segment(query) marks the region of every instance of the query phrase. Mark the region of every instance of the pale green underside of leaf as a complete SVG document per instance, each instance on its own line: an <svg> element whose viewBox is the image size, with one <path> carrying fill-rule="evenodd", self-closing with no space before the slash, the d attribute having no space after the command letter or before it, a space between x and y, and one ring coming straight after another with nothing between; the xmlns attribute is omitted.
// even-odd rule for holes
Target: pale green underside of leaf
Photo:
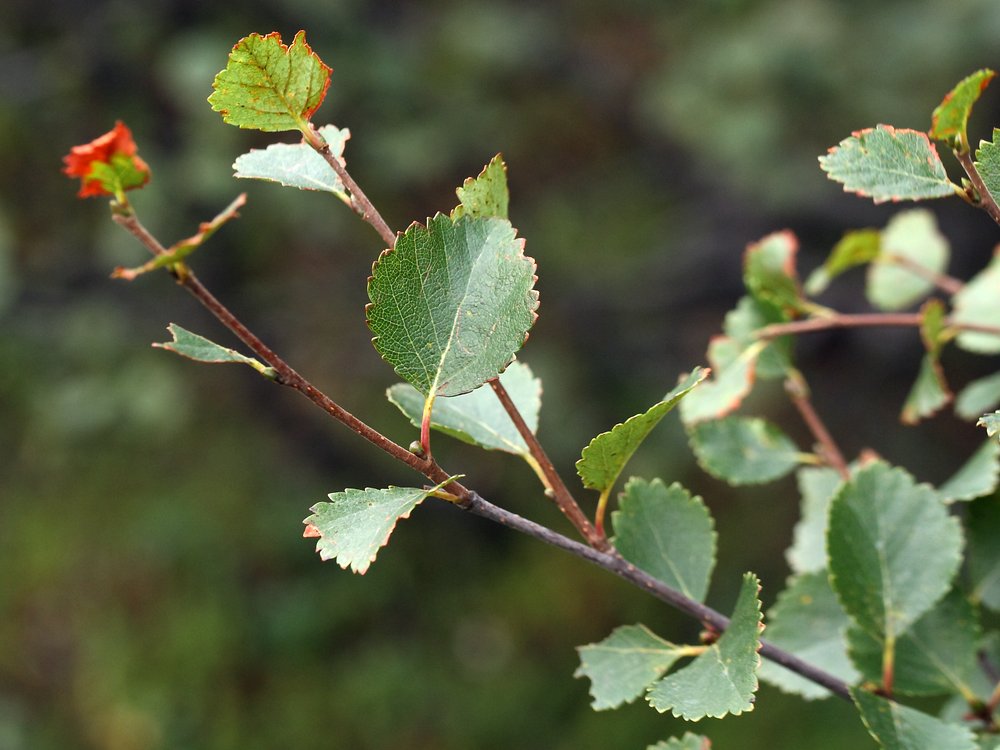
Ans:
<svg viewBox="0 0 1000 750"><path fill-rule="evenodd" d="M501 155L497 154L484 168L478 177L466 179L463 185L456 190L460 203L451 213L452 220L457 220L463 216L508 218L509 195L506 176L506 166Z"/></svg>
<svg viewBox="0 0 1000 750"><path fill-rule="evenodd" d="M1000 402L1000 372L969 382L956 397L954 412L960 417L968 420L977 419L983 414L995 409Z"/></svg>
<svg viewBox="0 0 1000 750"><path fill-rule="evenodd" d="M760 662L758 651L760 647L761 607L758 597L759 581L753 573L746 573L729 626L720 638L690 664L666 676L652 686L647 695L648 703L660 712L671 711L674 716L691 721L696 721L707 716L717 718L732 714L736 715L753 710L753 698L758 686L756 671Z"/></svg>
<svg viewBox="0 0 1000 750"><path fill-rule="evenodd" d="M306 42L304 31L299 31L288 48L282 44L280 35L276 32L264 36L252 34L237 42L230 54L226 68L215 77L209 102L214 110L221 113L225 122L238 127L268 131L301 130L322 102L329 84L330 70L313 52Z"/></svg>
<svg viewBox="0 0 1000 750"><path fill-rule="evenodd" d="M950 255L949 243L939 231L933 214L924 208L899 212L890 221L882 232L879 259L868 267L866 294L871 303L882 310L891 311L907 308L927 296L934 288L933 283L905 266L893 261L893 257L897 256L934 273L943 273L946 269Z"/></svg>
<svg viewBox="0 0 1000 750"><path fill-rule="evenodd" d="M680 405L680 416L685 425L691 425L707 420L718 419L736 410L753 387L756 369L755 348L744 350L738 342L728 337L718 336L711 340L708 353L713 375L685 398Z"/></svg>
<svg viewBox="0 0 1000 750"><path fill-rule="evenodd" d="M831 503L827 539L827 546L832 584L845 610L865 631L879 638L898 636L937 602L949 589L961 559L963 540L957 519L950 517L934 490L929 485L918 485L906 471L875 461L857 472L838 492Z"/></svg>
<svg viewBox="0 0 1000 750"><path fill-rule="evenodd" d="M977 425L986 429L988 436L995 437L1000 430L1000 409L991 414L985 414L978 420Z"/></svg>
<svg viewBox="0 0 1000 750"><path fill-rule="evenodd" d="M816 572L827 569L826 535L829 505L842 480L838 472L830 467L807 467L798 470L796 476L801 497L800 517L793 530L793 543L785 554L791 569L797 573Z"/></svg>
<svg viewBox="0 0 1000 750"><path fill-rule="evenodd" d="M431 417L431 427L465 442L490 450L498 450L524 456L528 456L530 451L492 389L484 386L463 395L435 399ZM537 431L541 401L542 385L526 364L514 361L499 378L531 432ZM417 428L421 425L424 397L412 385L401 383L388 388L387 397Z"/></svg>
<svg viewBox="0 0 1000 750"><path fill-rule="evenodd" d="M331 192L347 202L349 198L339 178L323 157L306 143L277 143L262 149L255 149L238 157L233 164L235 178L249 178L275 182L285 186L306 190ZM322 126L318 131L329 144L333 156L341 160L346 141L351 137L348 129L342 130L333 125Z"/></svg>
<svg viewBox="0 0 1000 750"><path fill-rule="evenodd" d="M922 359L920 368L916 379L907 397L902 410L900 419L905 424L913 425L935 414L952 400L952 395L944 379L943 373L935 357L927 353Z"/></svg>
<svg viewBox="0 0 1000 750"><path fill-rule="evenodd" d="M796 256L798 248L798 240L792 232L786 230L773 233L748 246L744 256L744 283L753 298L760 302L772 305L783 311L794 311L803 309L803 301L796 270Z"/></svg>
<svg viewBox="0 0 1000 750"><path fill-rule="evenodd" d="M615 425L610 431L599 434L581 451L581 457L575 465L585 487L604 492L611 488L629 460L644 440L659 423L678 403L707 377L708 371L703 368L696 368L659 402L643 413L630 417L626 422Z"/></svg>
<svg viewBox="0 0 1000 750"><path fill-rule="evenodd" d="M850 684L857 680L858 674L848 658L845 632L850 622L840 605L830 585L825 570L792 577L766 616L766 634L769 642L801 658L808 663ZM808 700L825 698L831 695L828 690L773 662L763 661L760 671L760 678L786 692L800 695Z"/></svg>
<svg viewBox="0 0 1000 750"><path fill-rule="evenodd" d="M320 534L315 548L323 560L335 559L342 568L350 568L354 573L364 574L377 555L378 550L386 544L398 520L407 518L414 508L434 492L458 477L452 477L431 489L391 487L384 489L347 490L329 495L330 502L319 502L311 508L313 514L305 519L304 523L315 528Z"/></svg>
<svg viewBox="0 0 1000 750"><path fill-rule="evenodd" d="M762 419L731 416L724 419L700 423L689 428L690 443L700 465L708 473L733 485L756 484L776 480L793 470L799 464L799 455L796 446L778 427Z"/></svg>
<svg viewBox="0 0 1000 750"><path fill-rule="evenodd" d="M997 488L1000 477L1000 442L993 440L987 440L954 475L939 487L938 495L944 502L969 501L992 494Z"/></svg>
<svg viewBox="0 0 1000 750"><path fill-rule="evenodd" d="M680 738L671 738L667 740L658 742L654 745L648 746L647 750L711 750L711 743L707 737L687 732Z"/></svg>
<svg viewBox="0 0 1000 750"><path fill-rule="evenodd" d="M951 318L954 323L994 326L1000 325L1000 256L995 254L989 265L966 284L953 298L954 311ZM971 331L961 331L955 340L959 347L980 354L1000 354L1000 335Z"/></svg>
<svg viewBox="0 0 1000 750"><path fill-rule="evenodd" d="M733 362L739 354L758 342L753 333L772 323L786 322L789 318L773 305L756 300L748 295L740 299L735 308L726 314L723 325L724 335L737 344L733 348ZM755 374L762 379L784 378L791 366L793 337L789 336L775 338L757 354ZM732 361L718 362L720 352L716 350L713 354L716 360L712 367L718 365L723 371Z"/></svg>
<svg viewBox="0 0 1000 750"><path fill-rule="evenodd" d="M881 231L874 229L863 229L847 232L834 247L823 265L810 275L805 286L806 292L811 295L818 295L827 288L832 280L851 268L871 262L878 256L881 246Z"/></svg>
<svg viewBox="0 0 1000 750"><path fill-rule="evenodd" d="M714 566L717 536L712 517L700 497L692 496L681 485L674 483L668 487L658 478L649 483L636 477L628 481L620 499L618 510L611 514L615 536L612 544L625 559L664 583L699 602L704 600Z"/></svg>
<svg viewBox="0 0 1000 750"><path fill-rule="evenodd" d="M916 710L874 695L858 688L851 688L851 695L861 714L862 719L869 732L885 750L976 750L976 745L972 732L962 726L948 723Z"/></svg>
<svg viewBox="0 0 1000 750"><path fill-rule="evenodd" d="M938 695L950 693L971 695L978 667L977 656L981 631L975 610L960 592L953 591L915 623L895 643L893 690L904 695ZM852 661L860 671L863 678L877 683L881 681L884 641L856 628L849 628L848 633L849 652Z"/></svg>
<svg viewBox="0 0 1000 750"><path fill-rule="evenodd" d="M376 262L368 286L370 301L367 317L376 350L394 367L397 373L425 396L453 396L468 392L503 372L524 342L537 314L538 296L534 288L535 262L523 254L523 240L518 239L508 220L466 217L455 222L439 213L425 227L415 223L398 237L394 249L385 251Z"/></svg>
<svg viewBox="0 0 1000 750"><path fill-rule="evenodd" d="M991 141L982 140L975 154L975 165L988 192L995 202L1000 200L1000 142L1000 128L994 128Z"/></svg>
<svg viewBox="0 0 1000 750"><path fill-rule="evenodd" d="M904 200L916 200L954 195L954 188L936 151L925 133L882 125L855 133L830 149L828 154L819 157L820 166L830 178L845 185L843 190L872 198L875 203Z"/></svg>
<svg viewBox="0 0 1000 750"><path fill-rule="evenodd" d="M612 709L632 701L644 693L647 687L665 674L676 661L684 656L689 647L675 645L660 638L642 625L619 626L605 640L577 648L581 664L573 676L588 678L591 682L592 707L596 710Z"/></svg>
<svg viewBox="0 0 1000 750"><path fill-rule="evenodd" d="M1000 503L995 496L974 501L969 507L968 525L969 541L969 550L968 555L971 593L972 599L995 611L1000 611L1000 540Z"/></svg>
<svg viewBox="0 0 1000 750"><path fill-rule="evenodd" d="M154 347L170 351L193 360L206 363L235 363L246 364L267 377L274 378L275 374L274 370L254 358L246 356L234 350L223 347L199 335L193 333L171 322L167 327L174 341L163 343L153 343Z"/></svg>
<svg viewBox="0 0 1000 750"><path fill-rule="evenodd" d="M995 74L993 70L983 69L969 75L953 88L932 114L932 126L929 132L930 138L945 141L952 147L967 150L967 124L973 106Z"/></svg>

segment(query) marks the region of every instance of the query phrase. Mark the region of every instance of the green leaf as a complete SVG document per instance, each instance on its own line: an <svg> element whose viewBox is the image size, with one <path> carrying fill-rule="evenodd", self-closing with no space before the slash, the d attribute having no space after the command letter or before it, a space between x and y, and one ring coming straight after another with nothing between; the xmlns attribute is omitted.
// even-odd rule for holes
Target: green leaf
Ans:
<svg viewBox="0 0 1000 750"><path fill-rule="evenodd" d="M996 497L989 497L972 502L969 507L967 524L969 539L968 563L972 599L995 611L1000 611L1000 503Z"/></svg>
<svg viewBox="0 0 1000 750"><path fill-rule="evenodd" d="M969 501L992 494L997 488L1000 477L1000 442L988 439L954 475L938 488L938 495L944 502Z"/></svg>
<svg viewBox="0 0 1000 750"><path fill-rule="evenodd" d="M932 416L952 400L952 395L945 380L939 361L928 353L922 358L921 365L918 375L905 401L900 418L904 424L915 425L922 419Z"/></svg>
<svg viewBox="0 0 1000 750"><path fill-rule="evenodd" d="M914 209L898 213L890 221L881 234L881 251L876 261L869 266L866 292L868 298L874 306L887 311L907 308L927 296L934 288L933 282L913 270L909 266L915 266L932 273L943 273L947 267L950 251L948 242L939 231L933 213L924 209Z"/></svg>
<svg viewBox="0 0 1000 750"><path fill-rule="evenodd" d="M681 419L687 426L706 420L718 419L737 409L752 388L755 378L757 356L767 344L762 341L744 350L738 341L725 336L715 336L709 342L708 357L714 377L705 381L682 401L680 407Z"/></svg>
<svg viewBox="0 0 1000 750"><path fill-rule="evenodd" d="M235 178L250 178L276 182L284 186L307 190L331 192L346 202L349 198L339 178L322 156L308 144L299 142L294 144L282 143L273 144L262 150L254 149L238 157L233 164ZM327 125L318 129L319 134L329 143L332 155L341 161L346 141L351 137L348 129L340 129L333 125Z"/></svg>
<svg viewBox="0 0 1000 750"><path fill-rule="evenodd" d="M1000 404L1000 372L969 382L956 398L954 410L959 417L969 420L978 418L984 413L994 409Z"/></svg>
<svg viewBox="0 0 1000 750"><path fill-rule="evenodd" d="M171 351L187 358L204 363L239 363L248 365L267 377L272 379L276 378L276 373L273 368L267 366L254 358L246 356L234 350L223 347L199 335L193 333L171 322L167 328L173 338L172 342L160 343L153 343L153 347Z"/></svg>
<svg viewBox="0 0 1000 750"><path fill-rule="evenodd" d="M805 287L808 294L816 295L825 290L833 279L853 267L866 264L872 261L879 255L881 247L881 231L874 229L862 229L847 232L835 246L822 266L814 271L809 277Z"/></svg>
<svg viewBox="0 0 1000 750"><path fill-rule="evenodd" d="M507 413L491 388L482 387L463 395L437 399L432 408L431 427L465 442L490 450L499 450L523 456L530 455L527 447ZM542 385L526 364L514 361L500 377L501 382L532 432L536 432L541 402ZM412 385L400 383L391 387L387 392L388 399L416 426L420 428L425 398Z"/></svg>
<svg viewBox="0 0 1000 750"><path fill-rule="evenodd" d="M982 140L975 154L975 166L991 198L995 201L1000 200L1000 142L1000 128L994 128L991 141Z"/></svg>
<svg viewBox="0 0 1000 750"><path fill-rule="evenodd" d="M791 569L797 573L816 572L827 569L827 559L825 542L829 507L833 497L843 481L838 472L830 467L806 467L799 470L796 474L801 498L801 507L800 518L793 531L793 544L785 554Z"/></svg>
<svg viewBox="0 0 1000 750"><path fill-rule="evenodd" d="M700 423L689 428L690 443L701 467L710 474L733 485L765 483L779 478L791 471L799 464L800 455L794 443L776 426L760 418L728 417L724 419Z"/></svg>
<svg viewBox="0 0 1000 750"><path fill-rule="evenodd" d="M692 647L676 645L660 638L642 625L620 626L602 641L577 648L581 664L574 674L575 677L587 677L591 682L592 707L596 710L614 709L625 703L631 702L645 692L647 687L665 674L678 659L691 655Z"/></svg>
<svg viewBox="0 0 1000 750"><path fill-rule="evenodd" d="M961 725L948 723L919 711L874 695L859 688L851 688L851 695L861 714L862 719L869 732L885 750L962 750L976 750L976 745L971 731Z"/></svg>
<svg viewBox="0 0 1000 750"><path fill-rule="evenodd" d="M508 218L509 197L506 174L506 166L501 155L497 154L484 168L477 178L467 178L462 186L455 190L461 203L451 213L452 220L457 220L465 215L482 218Z"/></svg>
<svg viewBox="0 0 1000 750"><path fill-rule="evenodd" d="M976 424L985 428L989 437L994 437L1000 430L1000 410L990 414L983 415Z"/></svg>
<svg viewBox="0 0 1000 750"><path fill-rule="evenodd" d="M671 738L665 741L661 741L648 747L647 750L711 750L711 741L706 737L688 732L681 738Z"/></svg>
<svg viewBox="0 0 1000 750"><path fill-rule="evenodd" d="M753 709L755 692L758 686L756 671L760 662L761 605L758 598L759 582L754 574L746 573L729 626L720 638L690 664L666 676L652 686L647 695L648 702L659 712L671 711L674 716L695 722L706 716L720 718L728 714L737 715Z"/></svg>
<svg viewBox="0 0 1000 750"><path fill-rule="evenodd" d="M953 298L953 312L951 319L954 324L968 324L994 326L1000 325L1000 254L995 254L988 266L968 282ZM1000 335L973 331L963 331L958 334L956 341L958 346L969 351L982 354L1000 354Z"/></svg>
<svg viewBox="0 0 1000 750"><path fill-rule="evenodd" d="M85 182L97 181L104 191L112 195L116 195L123 191L141 187L149 181L151 173L147 165L135 156L121 153L115 153L110 156L110 161L94 161L91 166Z"/></svg>
<svg viewBox="0 0 1000 750"><path fill-rule="evenodd" d="M778 337L768 342L761 350L755 332L770 324L785 322L790 318L773 305L756 300L749 296L744 296L738 302L736 308L726 314L723 326L724 334L738 344L740 353L754 346L759 352L756 356L756 375L764 379L784 378L792 365L792 348L795 337L789 336Z"/></svg>
<svg viewBox="0 0 1000 750"><path fill-rule="evenodd" d="M893 691L905 695L934 695L957 693L969 699L975 699L975 693L970 684L975 678L978 667L977 654L981 632L975 609L959 591L953 591L936 606L926 613L895 643ZM849 628L847 635L851 659L861 672L863 678L875 682L881 681L884 644L882 639L855 628Z"/></svg>
<svg viewBox="0 0 1000 750"><path fill-rule="evenodd" d="M225 69L216 75L213 84L214 91L208 100L214 110L221 113L225 122L238 127L265 131L306 130L311 116L322 103L329 85L331 69L323 63L307 44L304 31L298 31L289 47L284 45L278 31L262 36L256 33L242 39L232 49Z"/></svg>
<svg viewBox="0 0 1000 750"><path fill-rule="evenodd" d="M907 129L896 129L886 124L854 133L829 150L828 154L819 157L820 166L832 180L842 183L845 191L872 198L875 203L905 200L918 200L952 195L958 189L950 181L935 148L925 133Z"/></svg>
<svg viewBox="0 0 1000 750"><path fill-rule="evenodd" d="M831 580L844 608L865 631L891 643L936 603L948 590L960 563L963 540L957 519L950 517L931 486L917 484L906 471L875 461L857 472L838 492L831 503L827 541Z"/></svg>
<svg viewBox="0 0 1000 750"><path fill-rule="evenodd" d="M581 458L576 462L576 467L585 487L605 492L611 489L630 458L659 422L689 393L704 380L709 372L703 368L696 369L659 401L645 412L631 417L623 423L616 424L610 431L599 434L581 451Z"/></svg>
<svg viewBox="0 0 1000 750"><path fill-rule="evenodd" d="M798 249L798 240L792 232L786 230L768 235L759 241L748 246L744 255L744 281L747 289L753 298L763 303L770 304L789 315L802 311L806 308L800 287L796 269L795 259Z"/></svg>
<svg viewBox="0 0 1000 750"><path fill-rule="evenodd" d="M858 676L848 657L845 631L850 622L840 605L830 585L825 570L792 577L766 616L767 641L848 683L855 682ZM828 690L773 662L765 661L761 665L760 678L786 692L800 695L808 700L825 698L831 695Z"/></svg>
<svg viewBox="0 0 1000 750"><path fill-rule="evenodd" d="M453 223L448 216L437 214L425 227L415 223L397 238L394 249L384 251L375 264L368 285L367 317L376 349L402 377L430 400L437 396L453 396L471 391L499 374L509 365L535 320L539 297L534 288L535 262L523 254L524 243L507 220L465 218Z"/></svg>
<svg viewBox="0 0 1000 750"><path fill-rule="evenodd" d="M619 504L619 509L611 515L615 536L612 543L622 556L637 567L692 599L700 602L704 600L714 565L717 538L712 517L700 497L692 495L676 482L667 488L659 478L649 482L633 477L627 483Z"/></svg>
<svg viewBox="0 0 1000 750"><path fill-rule="evenodd" d="M967 123L974 104L995 75L994 70L982 69L965 78L950 91L941 103L934 111L932 117L932 124L929 134L935 140L944 141L952 148L964 153L970 151L967 136Z"/></svg>
<svg viewBox="0 0 1000 750"><path fill-rule="evenodd" d="M343 568L350 566L352 572L364 574L376 557L378 550L386 544L398 520L407 518L414 508L429 496L457 478L452 477L433 488L390 487L386 489L367 488L363 490L351 489L329 495L330 502L320 502L311 507L312 514L303 521L307 526L304 537L318 537L316 548L322 560L334 559Z"/></svg>

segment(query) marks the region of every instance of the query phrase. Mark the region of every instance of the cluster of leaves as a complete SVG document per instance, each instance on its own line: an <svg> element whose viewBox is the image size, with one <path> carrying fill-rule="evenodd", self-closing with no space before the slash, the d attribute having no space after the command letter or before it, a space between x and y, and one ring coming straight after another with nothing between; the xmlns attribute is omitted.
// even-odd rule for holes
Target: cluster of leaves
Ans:
<svg viewBox="0 0 1000 750"><path fill-rule="evenodd" d="M580 647L579 676L590 678L594 709L612 709L642 696L655 710L693 721L752 710L759 677L807 699L828 697L829 690L759 656L764 620L770 642L853 686L850 693L869 731L882 747L915 750L976 748L973 728L994 730L999 694L978 661L1000 663L1000 640L981 631L979 607L1000 608L999 512L993 497L1000 477L1000 444L992 438L948 481L935 489L881 460L866 458L848 466L829 444L803 451L781 428L762 418L736 414L758 379L783 379L794 399L806 399L806 383L794 365L792 326L842 319L811 298L850 267L868 264L867 297L881 311L902 311L940 289L947 297L927 300L915 318L927 351L900 417L912 425L953 400L940 364L941 351L949 342L975 353L1000 354L1000 268L996 260L965 285L945 275L950 249L927 211L898 213L885 228L850 231L803 287L796 272L797 239L785 230L750 244L744 256L745 295L725 318L722 334L710 340L707 357L712 369L696 368L655 404L589 441L576 466L582 485L598 493L593 526L603 535L605 513L627 463L658 423L678 405L694 452L705 471L734 485L764 483L797 472L803 510L787 558L793 574L765 618L756 574L745 573L727 627L695 644L673 644L640 624L621 626L600 642ZM541 408L541 382L517 356L538 314L535 266L508 217L506 166L499 155L457 190L459 205L397 233L372 266L367 317L375 348L403 380L386 395L421 433L412 452L430 460L432 429L488 450L511 453L524 459L552 495L556 490L531 444ZM311 123L329 88L330 71L298 33L287 47L278 34L248 36L234 47L208 101L229 124L265 131L300 131L303 142L275 144L236 158L235 175L331 193L370 220L369 207L344 170L348 131ZM848 189L878 201L959 196L976 205L995 207L1000 188L998 145L983 142L963 184L951 183L931 139L947 144L962 161L969 153L966 126L972 106L994 73L982 70L960 83L935 112L930 133L881 126L856 133L821 158L822 169ZM633 477L626 480L611 518L613 552L694 603L705 601L716 560L715 524L704 502L676 483ZM452 476L434 486L346 489L313 506L304 523L322 558L364 574L399 522L430 496L456 503ZM81 195L110 194L118 212L130 210L123 193L149 179L126 128L117 129L67 156L67 173L83 180ZM273 367L171 324L173 341L160 346L200 362L240 362L275 380ZM242 207L242 197L193 236L158 255L151 264L117 274L128 278L160 266L184 275L184 259ZM971 420L1000 403L1000 374L969 384L956 399L956 413ZM901 705L896 696L949 695L940 717ZM655 748L707 748L708 739L690 734ZM508 394L525 425L520 427L492 390ZM991 438L1000 427L999 412L983 420ZM966 502L965 528L950 509ZM970 575L957 579L964 554ZM996 747L984 733L980 747ZM968 711L979 725L958 718Z"/></svg>

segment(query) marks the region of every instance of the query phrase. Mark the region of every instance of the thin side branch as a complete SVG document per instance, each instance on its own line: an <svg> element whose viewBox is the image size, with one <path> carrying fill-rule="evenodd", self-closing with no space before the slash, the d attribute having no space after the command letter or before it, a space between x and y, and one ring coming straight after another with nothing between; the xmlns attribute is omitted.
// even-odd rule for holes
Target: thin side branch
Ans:
<svg viewBox="0 0 1000 750"><path fill-rule="evenodd" d="M878 327L921 327L923 316L919 313L863 313L861 314L839 314L786 323L772 324L761 328L754 333L755 339L768 340L785 335L795 335L839 328ZM949 317L944 324L958 330L979 332L1000 336L1000 326L996 326L958 322Z"/></svg>
<svg viewBox="0 0 1000 750"><path fill-rule="evenodd" d="M849 480L849 473L847 463L842 453L821 419L815 410L811 401L809 389L804 377L798 371L794 371L785 381L785 390L793 404L798 411L820 447L820 451L823 458L828 464L837 471L844 480Z"/></svg>
<svg viewBox="0 0 1000 750"><path fill-rule="evenodd" d="M557 472L552 462L534 434L527 425L499 378L494 378L488 382L515 426L541 470L547 487L551 492L551 497L560 509L592 547L606 551L610 549L610 545L605 535L599 533L589 521Z"/></svg>
<svg viewBox="0 0 1000 750"><path fill-rule="evenodd" d="M977 193L977 200L972 204L986 211L995 222L1000 224L1000 208L984 183L977 169L970 152L955 150L954 154L966 173Z"/></svg>

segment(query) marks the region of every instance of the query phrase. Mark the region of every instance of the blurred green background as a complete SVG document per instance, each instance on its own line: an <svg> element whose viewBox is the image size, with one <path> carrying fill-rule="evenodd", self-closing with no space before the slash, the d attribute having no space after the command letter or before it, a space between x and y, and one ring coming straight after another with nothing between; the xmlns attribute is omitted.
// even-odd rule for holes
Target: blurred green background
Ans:
<svg viewBox="0 0 1000 750"><path fill-rule="evenodd" d="M227 334L162 273L127 283L107 279L111 267L142 262L142 248L110 223L103 200L77 201L76 186L59 174L61 155L126 120L155 176L134 201L143 219L165 243L187 235L244 189L250 205L193 260L206 283L293 365L348 408L405 445L415 432L381 396L395 376L370 347L364 322L365 280L380 245L374 233L331 197L231 179L233 157L271 139L225 126L204 101L231 45L250 32L307 30L311 46L335 69L330 95L315 119L352 129L346 155L352 172L395 229L455 204L453 189L501 150L509 163L512 218L540 266L541 316L522 355L546 383L540 436L574 488L573 462L590 437L648 406L704 356L705 345L739 295L741 248L769 231L789 226L802 239L801 268L815 267L846 227L884 224L895 210L846 195L817 169L816 156L854 130L880 122L924 129L941 95L972 69L999 65L1000 9L995 0L903 1L769 0L514 2L247 2L223 5L184 0L7 2L0 27L0 712L1 749L366 748L634 750L688 728L708 733L718 749L870 747L853 709L839 702L806 704L763 686L754 713L690 727L638 704L610 714L590 711L586 682L572 679L576 646L602 638L618 624L642 621L667 638L693 639L698 627L597 569L449 508L429 504L404 523L363 579L321 562L300 532L309 505L342 488L413 482L415 478L296 396L241 368L199 366L150 348L171 321L231 345ZM947 413L914 430L900 427L896 416L916 371L921 346L911 330L819 334L799 342L800 360L831 428L851 455L868 445L929 481L949 476L981 435ZM793 481L737 493L698 472L675 417L657 429L629 472L681 481L704 496L718 519L721 554L708 602L728 611L744 569L759 572L770 604L788 572L783 558L798 505ZM562 530L566 527L519 462L437 438L437 458L491 500ZM997 237L989 220L954 201L931 206L954 245L957 276L983 265ZM809 444L778 388L762 389L748 409L768 414ZM989 91L973 117L974 142L1000 121L1000 96ZM984 362L950 353L945 362L956 386L987 370ZM860 275L853 275L823 298L832 305L859 310Z"/></svg>

